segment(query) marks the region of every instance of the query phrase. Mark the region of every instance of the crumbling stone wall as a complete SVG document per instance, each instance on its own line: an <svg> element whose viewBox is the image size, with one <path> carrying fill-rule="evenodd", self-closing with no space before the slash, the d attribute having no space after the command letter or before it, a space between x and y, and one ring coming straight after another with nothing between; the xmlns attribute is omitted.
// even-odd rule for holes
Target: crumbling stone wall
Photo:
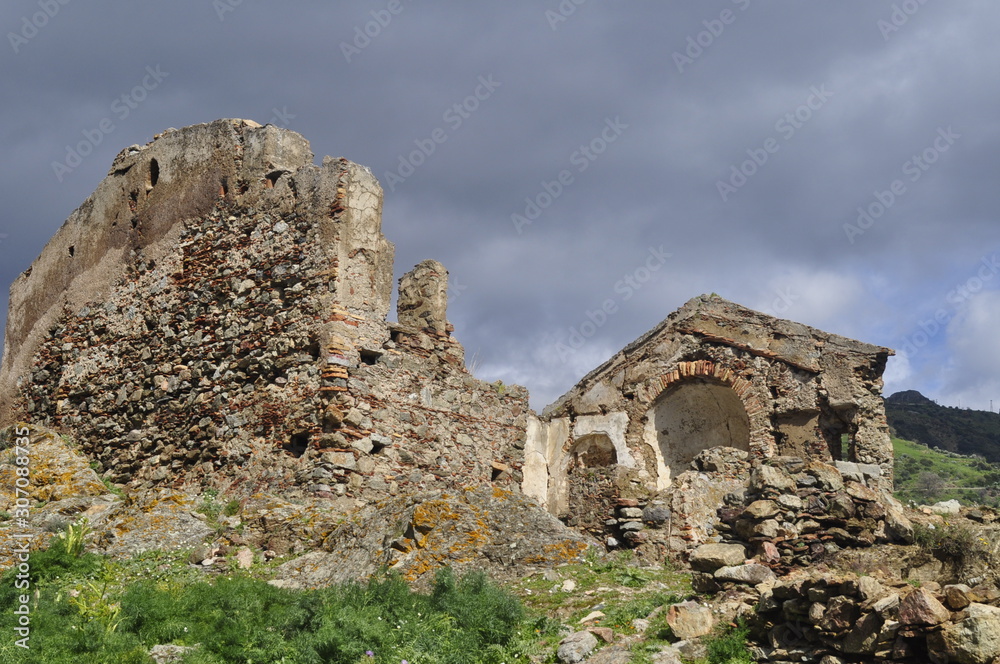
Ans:
<svg viewBox="0 0 1000 664"><path fill-rule="evenodd" d="M235 119L166 132L147 146L123 150L96 192L75 212L13 287L0 386L0 420L22 420L70 431L111 480L144 484L221 483L250 493L263 489L305 490L321 496L372 499L407 491L494 481L516 487L528 409L526 391L516 386L499 389L467 374L462 347L450 336L445 313L447 273L439 263L427 261L401 280L399 325L386 323L391 293L393 247L381 234L382 189L367 168L329 157L316 167L307 142L296 133Z"/></svg>
<svg viewBox="0 0 1000 664"><path fill-rule="evenodd" d="M862 463L876 468L875 488L892 489L892 450L881 395L881 376L891 351L755 312L713 295L693 299L663 322L582 379L572 390L528 423L523 489L559 516L574 512L572 478L566 471L578 440L596 434L606 435L616 451L614 487L596 503L612 503L620 498L642 497L668 488L674 476L686 469L702 450L717 446L735 447L761 459L781 455L828 462L845 461Z"/></svg>

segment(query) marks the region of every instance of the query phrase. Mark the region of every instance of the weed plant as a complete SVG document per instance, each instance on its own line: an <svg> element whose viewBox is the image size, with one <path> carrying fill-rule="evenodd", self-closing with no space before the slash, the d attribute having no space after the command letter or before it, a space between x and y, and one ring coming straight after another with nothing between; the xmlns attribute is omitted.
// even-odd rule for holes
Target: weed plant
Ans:
<svg viewBox="0 0 1000 664"><path fill-rule="evenodd" d="M430 593L414 593L398 575L382 574L365 584L356 583L309 591L283 590L244 574L185 583L153 578L122 584L114 579L122 565L88 553L68 550L69 538L55 538L50 549L31 556L31 650L18 649L7 637L0 644L0 662L60 664L150 664L149 649L158 643L197 647L182 660L187 664L260 663L313 664L458 664L496 664L526 661L538 625L528 620L518 600L477 572L457 578L448 569L438 573ZM15 589L14 569L0 577L0 606L12 607L23 590ZM12 634L17 617L11 610L0 613L0 633Z"/></svg>

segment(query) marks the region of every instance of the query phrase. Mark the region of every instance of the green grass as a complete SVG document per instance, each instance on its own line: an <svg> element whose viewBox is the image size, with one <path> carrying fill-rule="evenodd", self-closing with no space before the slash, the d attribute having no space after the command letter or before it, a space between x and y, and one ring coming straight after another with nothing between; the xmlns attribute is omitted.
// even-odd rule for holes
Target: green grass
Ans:
<svg viewBox="0 0 1000 664"><path fill-rule="evenodd" d="M893 443L895 459L895 494L900 500L927 503L955 499L965 504L980 504L990 506L1000 506L1000 468L979 458L959 456L953 453L931 449L918 443L894 438ZM920 477L925 474L935 475L943 481L936 490L921 490L921 488L936 488L925 478Z"/></svg>
<svg viewBox="0 0 1000 664"><path fill-rule="evenodd" d="M727 626L709 637L705 641L708 664L754 664L754 659L747 646L747 641L749 634L749 629L740 622L736 627Z"/></svg>
<svg viewBox="0 0 1000 664"><path fill-rule="evenodd" d="M679 602L693 596L689 573L662 567L636 567L630 551L622 551L604 558L589 554L583 563L563 564L553 569L559 578L551 580L541 573L536 573L509 587L519 596L530 614L536 617L537 650L553 653L561 637L556 631L560 623L568 624L574 631L582 628L578 621L600 606L605 617L591 624L611 628L618 634L634 635L633 619L646 617L658 607ZM666 642L674 639L665 621L666 611L661 611L645 632L646 641L632 649L636 664L642 664ZM573 581L577 586L569 591L562 590L567 579Z"/></svg>
<svg viewBox="0 0 1000 664"><path fill-rule="evenodd" d="M431 593L414 593L399 576L382 575L366 584L350 584L313 591L282 590L247 575L235 574L210 580L179 574L174 558L147 558L145 563L115 563L87 552L77 556L67 551L64 540L55 539L49 550L31 555L31 650L16 649L8 637L0 645L0 661L58 664L149 663L148 651L154 644L199 645L184 661L188 664L256 663L319 664L333 663L410 664L491 664L525 662L537 644L539 632L554 627L530 620L518 598L493 584L484 575L473 573L457 579L448 569L437 574ZM0 577L0 606L13 607L22 589L15 589L13 570ZM12 635L17 616L10 609L0 613L0 632ZM143 568L151 571L144 579L141 575Z"/></svg>

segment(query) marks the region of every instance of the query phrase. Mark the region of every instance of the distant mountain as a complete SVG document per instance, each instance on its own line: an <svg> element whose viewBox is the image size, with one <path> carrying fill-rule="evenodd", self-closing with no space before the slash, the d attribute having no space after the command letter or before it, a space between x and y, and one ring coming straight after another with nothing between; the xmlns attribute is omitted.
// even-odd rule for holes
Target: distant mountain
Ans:
<svg viewBox="0 0 1000 664"><path fill-rule="evenodd" d="M937 447L962 454L977 454L994 463L1000 463L1000 414L938 405L917 391L909 390L896 393L886 398L886 412L889 424L897 437L918 442L929 447Z"/></svg>

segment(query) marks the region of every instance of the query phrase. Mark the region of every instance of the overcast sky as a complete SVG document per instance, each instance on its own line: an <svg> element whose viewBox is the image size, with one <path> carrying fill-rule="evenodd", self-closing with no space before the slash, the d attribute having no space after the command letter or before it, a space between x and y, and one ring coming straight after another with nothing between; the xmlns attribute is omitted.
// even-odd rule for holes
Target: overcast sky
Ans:
<svg viewBox="0 0 1000 664"><path fill-rule="evenodd" d="M586 373L694 296L712 292L745 305L899 351L887 370L885 393L914 388L946 405L1000 407L1000 198L997 194L1000 151L1000 4L986 0L687 1L510 0L488 3L379 0L352 3L219 0L126 1L6 0L0 9L3 69L0 182L5 209L0 221L0 281L5 291L72 211L96 188L118 151L164 130L231 116L273 123L304 134L317 156L344 156L371 168L385 187L384 233L396 245L396 278L426 257L441 260L451 272L450 317L478 377L527 385L536 409L550 403Z"/></svg>

